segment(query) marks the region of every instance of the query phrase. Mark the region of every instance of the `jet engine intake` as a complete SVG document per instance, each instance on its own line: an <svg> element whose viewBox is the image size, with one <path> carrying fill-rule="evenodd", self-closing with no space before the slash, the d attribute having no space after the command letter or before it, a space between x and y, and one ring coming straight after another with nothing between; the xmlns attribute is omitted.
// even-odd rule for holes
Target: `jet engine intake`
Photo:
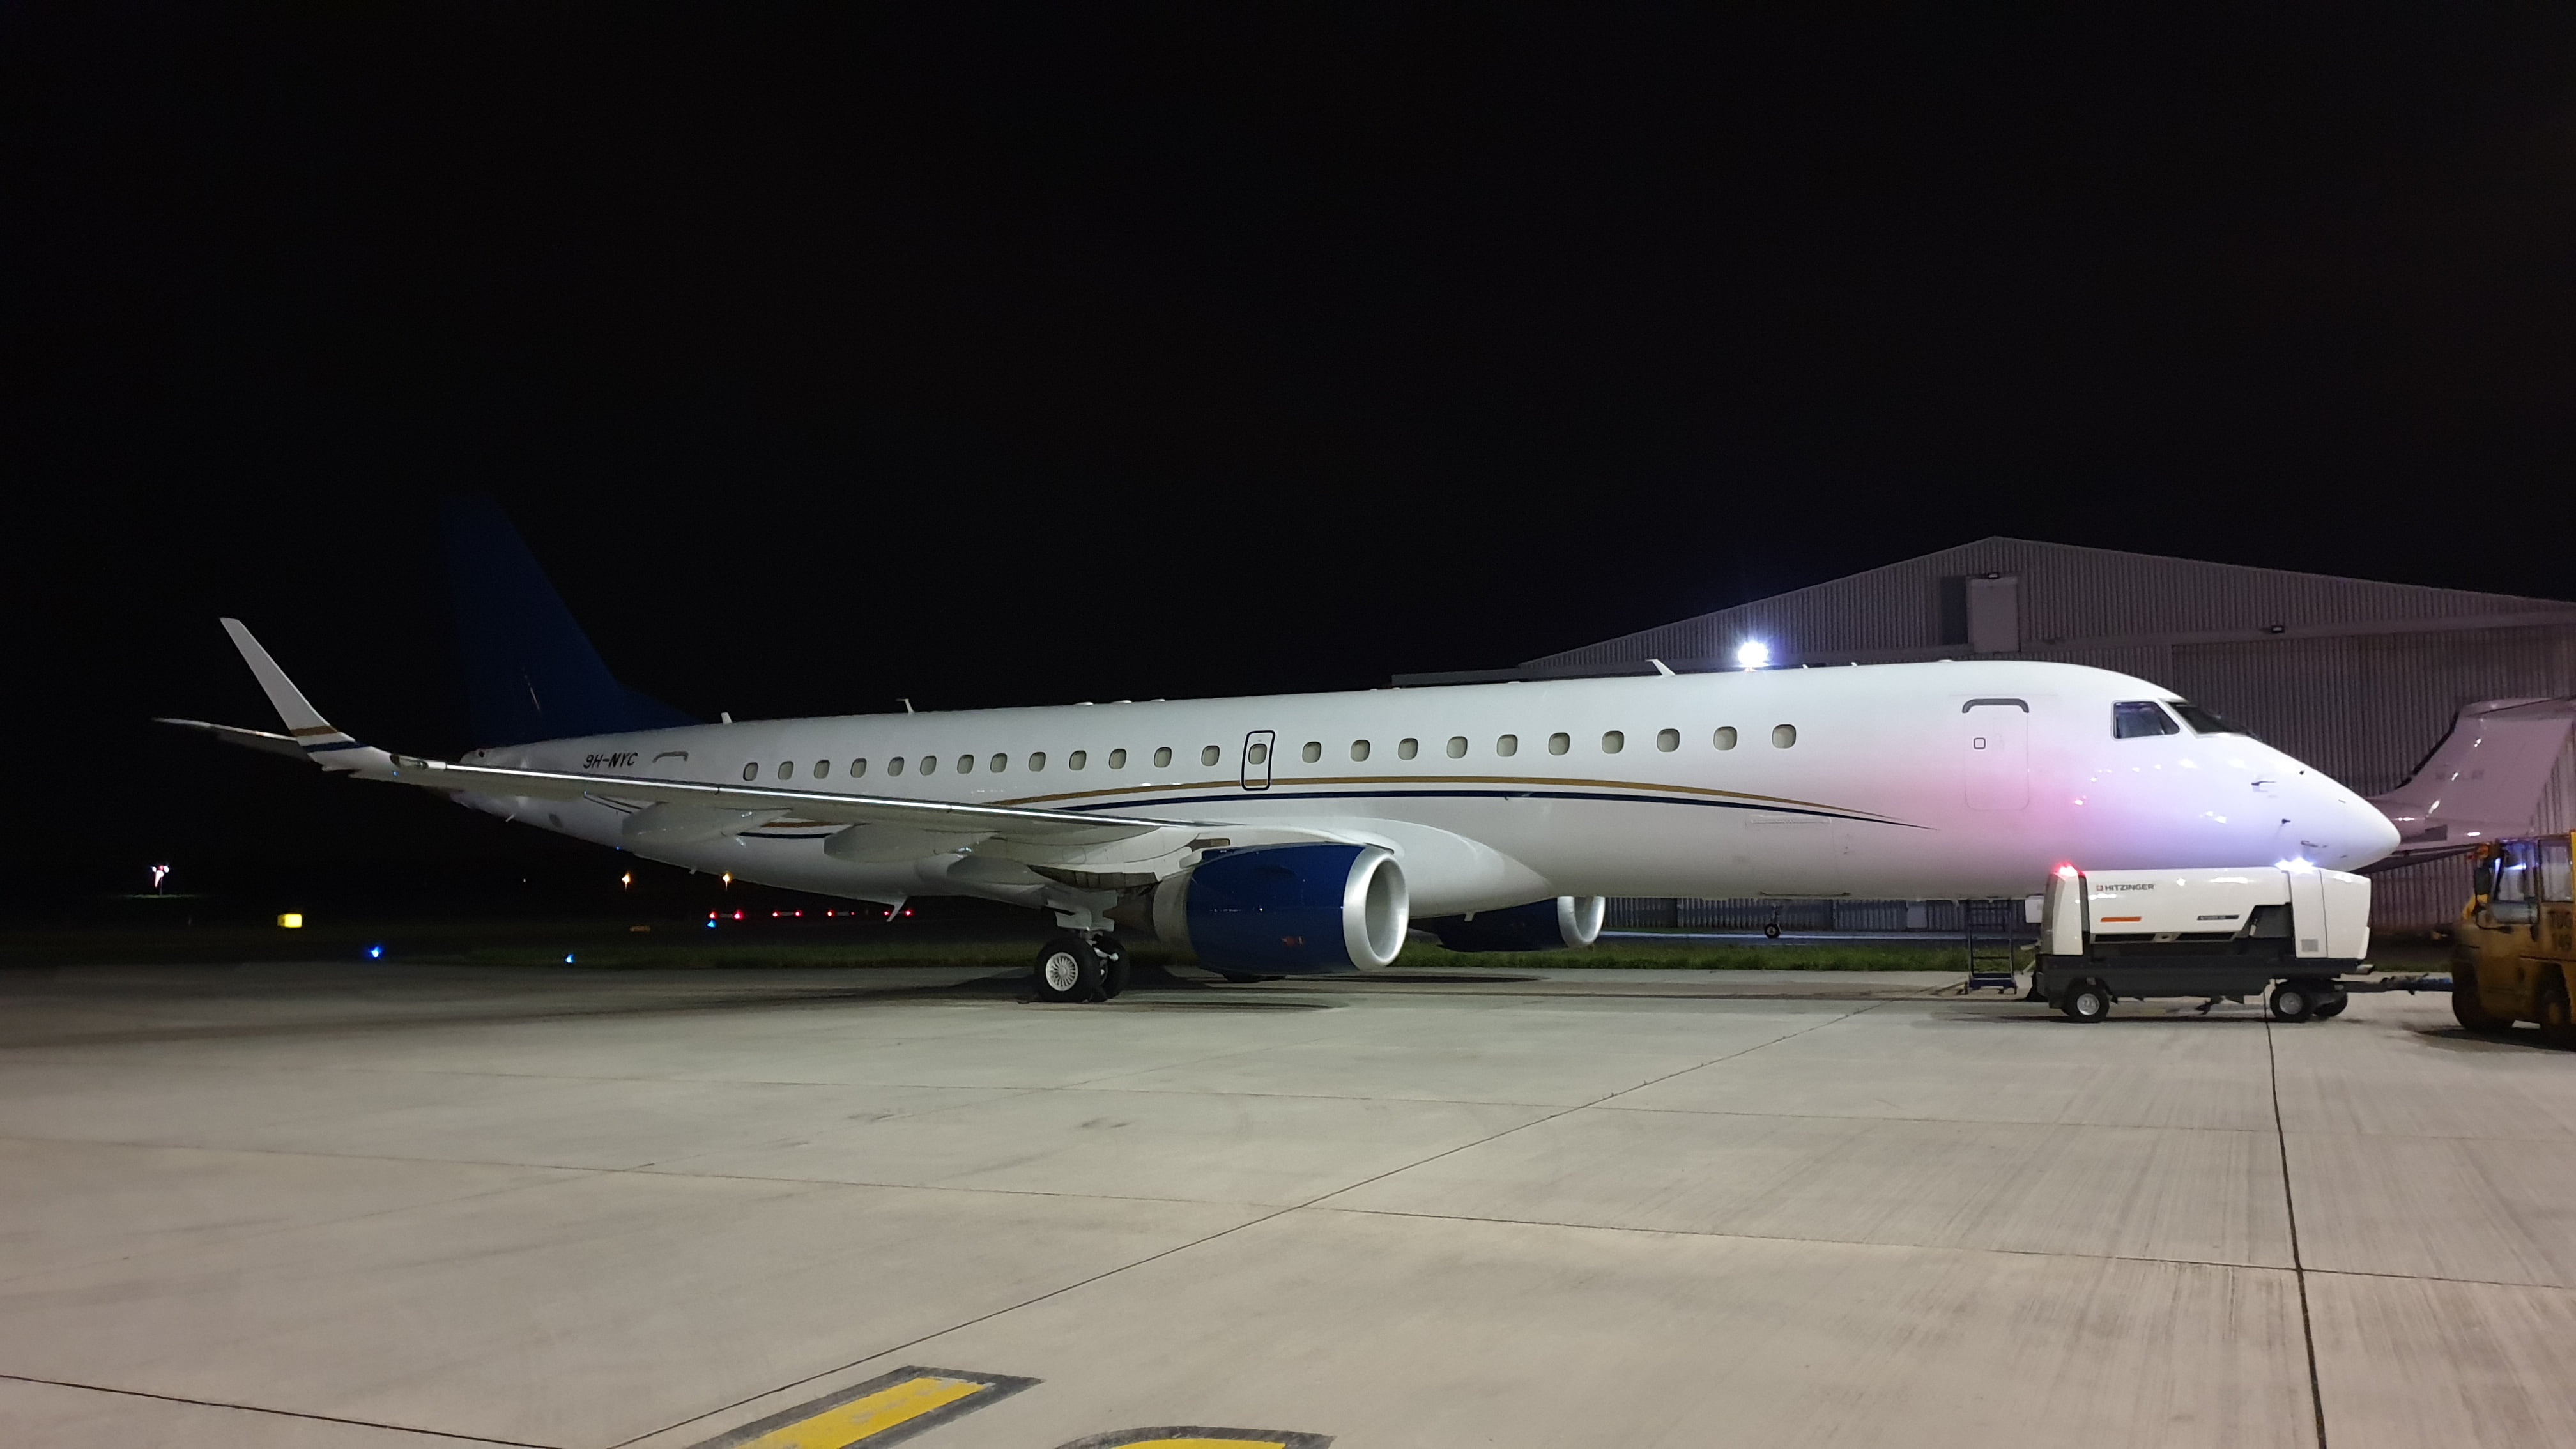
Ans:
<svg viewBox="0 0 2576 1449"><path fill-rule="evenodd" d="M1501 952L1589 948L1596 941L1603 925L1606 901L1602 897L1563 896L1498 910L1481 911L1468 915L1423 919L1415 925L1434 934L1445 948L1461 952Z"/></svg>
<svg viewBox="0 0 2576 1449"><path fill-rule="evenodd" d="M1151 896L1152 925L1158 939L1185 947L1209 968L1276 974L1318 974L1381 968L1391 963L1403 947L1409 920L1409 895L1400 865L1384 847L1315 842L1213 852L1194 869L1161 882Z"/></svg>

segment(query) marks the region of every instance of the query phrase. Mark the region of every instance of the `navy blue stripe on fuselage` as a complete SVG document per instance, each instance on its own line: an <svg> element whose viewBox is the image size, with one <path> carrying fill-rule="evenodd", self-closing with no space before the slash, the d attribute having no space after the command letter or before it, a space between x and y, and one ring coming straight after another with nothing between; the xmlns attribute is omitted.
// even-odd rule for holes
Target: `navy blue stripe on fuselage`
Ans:
<svg viewBox="0 0 2576 1449"><path fill-rule="evenodd" d="M1863 824L1887 824L1916 829L1929 828L1905 822L1842 814L1829 810L1718 799L1694 799L1660 795L1514 789L1488 790L1370 790L1288 792L1237 790L1227 793L1185 797L1101 802L1059 807L1070 812L1154 808L1189 804L1233 802L1266 799L1303 800L1327 799L1466 798L1570 800L1675 805L1795 815Z"/></svg>

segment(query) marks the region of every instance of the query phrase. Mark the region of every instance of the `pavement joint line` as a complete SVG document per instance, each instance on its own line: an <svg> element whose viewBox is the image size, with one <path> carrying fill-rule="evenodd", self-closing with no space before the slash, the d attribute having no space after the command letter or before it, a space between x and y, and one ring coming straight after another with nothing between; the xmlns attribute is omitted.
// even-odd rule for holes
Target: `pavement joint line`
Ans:
<svg viewBox="0 0 2576 1449"><path fill-rule="evenodd" d="M1468 1215L1322 1204L1310 1205L1317 1211L1462 1223L1488 1223L1555 1228L1577 1231L1879 1249L1894 1251L1975 1254L2199 1268L2219 1271L2291 1274L2294 1270L2287 1264L2270 1264L1968 1244L1917 1243L1833 1237L1799 1237L1771 1234Z"/></svg>
<svg viewBox="0 0 2576 1449"><path fill-rule="evenodd" d="M2259 1136L2265 1129L2258 1127L2234 1127L2083 1122L2063 1119L1960 1117L1878 1117L1855 1114L1760 1112L1733 1109L1613 1104L1604 1105L1601 1110L1643 1113L1738 1116L1810 1121L1849 1121L1888 1124L1928 1124L2059 1127L2109 1131L2163 1131L2223 1133Z"/></svg>
<svg viewBox="0 0 2576 1449"><path fill-rule="evenodd" d="M1302 1206L1315 1206L1332 1197L1370 1185L1385 1178L1543 1124L1571 1114L1599 1106L1616 1098L1699 1069L1754 1052L1871 1010L1881 1003L1872 1003L1855 1010L1803 1026L1794 1031L1635 1083L1584 1103L1567 1106L1534 1119L1373 1176L1323 1195Z"/></svg>
<svg viewBox="0 0 2576 1449"><path fill-rule="evenodd" d="M508 1183L449 1196L434 1197L342 1215L248 1230L239 1234L210 1240L227 1246L245 1244L282 1233L327 1228L432 1206L444 1206L564 1183L565 1177L556 1177L545 1181ZM0 1276L0 1283L17 1283L55 1273L94 1267L109 1262L131 1262L210 1246L208 1241L180 1242L160 1247L121 1252L71 1263L48 1263L31 1271ZM454 1162L441 1159L357 1157L348 1160L426 1163L441 1166L484 1166L522 1168L528 1171L596 1175L599 1169L559 1168L521 1164ZM172 1150L159 1144L99 1143L78 1139L50 1139L0 1136L0 1141L41 1141L83 1146L132 1147L141 1150ZM241 1151L270 1155L307 1156L330 1160L337 1155L272 1152L255 1149L181 1147L176 1150L222 1153Z"/></svg>
<svg viewBox="0 0 2576 1449"><path fill-rule="evenodd" d="M802 1377L632 1437L609 1448L619 1449L655 1434L666 1433L748 1404L909 1350L929 1341L1000 1317L1325 1202L1329 1198L1574 1111L1595 1103L1585 1103L1443 1150L1298 1203L1276 1209L1129 1262L879 1350L852 1361ZM1629 1091L1817 1029L1876 1008L1874 1003L1802 1027L1798 1030L1620 1090ZM1595 1101L1606 1101L1620 1093L1611 1093Z"/></svg>
<svg viewBox="0 0 2576 1449"><path fill-rule="evenodd" d="M219 1408L242 1412L379 1429L478 1444L506 1446L510 1449L562 1449L555 1445L482 1436L351 1417L128 1389L0 1371L0 1380L52 1386L194 1406Z"/></svg>
<svg viewBox="0 0 2576 1449"><path fill-rule="evenodd" d="M2287 1133L2281 1113L2275 1031L2267 1019L2265 1030L2266 1053L2276 1138L2283 1177L2284 1202L2294 1275L2297 1287L2317 1449L2328 1449L2327 1430L2306 1274L2300 1242L2291 1167L2287 1149Z"/></svg>

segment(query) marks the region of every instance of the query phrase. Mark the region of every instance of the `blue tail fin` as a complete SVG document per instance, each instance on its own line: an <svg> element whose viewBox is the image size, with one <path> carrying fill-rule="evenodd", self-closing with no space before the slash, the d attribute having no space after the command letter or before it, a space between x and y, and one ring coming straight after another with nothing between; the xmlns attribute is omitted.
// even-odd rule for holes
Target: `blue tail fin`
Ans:
<svg viewBox="0 0 2576 1449"><path fill-rule="evenodd" d="M556 738L699 724L682 712L627 688L613 677L507 517L487 498L448 499L443 509L451 591L474 731L479 746L499 746Z"/></svg>

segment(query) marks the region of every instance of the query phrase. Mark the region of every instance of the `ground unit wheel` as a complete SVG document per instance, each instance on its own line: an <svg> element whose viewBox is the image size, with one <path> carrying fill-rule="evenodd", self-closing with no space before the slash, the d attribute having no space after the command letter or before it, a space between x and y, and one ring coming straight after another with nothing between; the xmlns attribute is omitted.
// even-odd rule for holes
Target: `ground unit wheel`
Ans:
<svg viewBox="0 0 2576 1449"><path fill-rule="evenodd" d="M2061 999L2060 1009L2070 1020L2086 1023L2098 1022L2107 1018L2110 1013L2113 998L2108 990L2098 982L2086 981L2071 987Z"/></svg>
<svg viewBox="0 0 2576 1449"><path fill-rule="evenodd" d="M2283 981L2275 986L2268 1001L2269 1011L2273 1019L2284 1022L2302 1022L2310 1020L2315 1014L2321 995L2313 983L2302 980Z"/></svg>
<svg viewBox="0 0 2576 1449"><path fill-rule="evenodd" d="M1075 933L1066 933L1050 938L1039 950L1033 971L1036 999L1054 1002L1077 1002L1101 999L1103 983L1101 962L1088 939Z"/></svg>
<svg viewBox="0 0 2576 1449"><path fill-rule="evenodd" d="M2512 1025L2510 1019L2490 1013L2482 1003L2474 963L2458 962L2453 967L2452 1006L2455 1018L2462 1027L2475 1032L2492 1032L2506 1030Z"/></svg>
<svg viewBox="0 0 2576 1449"><path fill-rule="evenodd" d="M2543 981L2537 993L2535 1008L2544 1041L2559 1046L2576 1046L2576 1019L2571 1018L2570 996L2563 981L2554 975Z"/></svg>
<svg viewBox="0 0 2576 1449"><path fill-rule="evenodd" d="M2337 989L2320 1001L2315 1010L2316 1018L2322 1020L2337 1017L2346 1009L2349 1001L2348 995Z"/></svg>

